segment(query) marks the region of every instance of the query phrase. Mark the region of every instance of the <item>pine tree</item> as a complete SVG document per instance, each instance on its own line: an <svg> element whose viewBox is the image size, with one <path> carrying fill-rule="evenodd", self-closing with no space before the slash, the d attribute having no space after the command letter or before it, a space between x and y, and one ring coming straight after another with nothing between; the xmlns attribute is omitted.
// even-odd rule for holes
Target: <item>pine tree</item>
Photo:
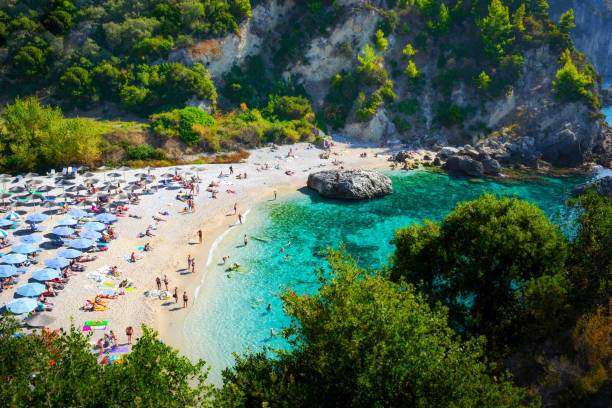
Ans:
<svg viewBox="0 0 612 408"><path fill-rule="evenodd" d="M570 31L577 26L575 25L574 20L574 13L573 9L569 9L568 11L563 14L560 18L560 20L558 26L559 31L564 34L569 35Z"/></svg>

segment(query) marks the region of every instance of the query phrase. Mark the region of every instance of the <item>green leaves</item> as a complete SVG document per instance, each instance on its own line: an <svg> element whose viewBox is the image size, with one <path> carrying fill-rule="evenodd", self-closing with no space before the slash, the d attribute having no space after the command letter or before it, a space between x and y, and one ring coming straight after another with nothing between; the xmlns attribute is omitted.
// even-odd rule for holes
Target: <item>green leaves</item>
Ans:
<svg viewBox="0 0 612 408"><path fill-rule="evenodd" d="M508 7L504 6L501 0L493 0L488 8L488 16L481 20L479 24L481 31L482 39L485 47L485 51L494 59L498 59L504 56L509 46L514 40L512 33L512 25L510 22Z"/></svg>
<svg viewBox="0 0 612 408"><path fill-rule="evenodd" d="M291 327L284 332L291 345L291 351L276 351L276 357L266 357L265 353L251 354L236 358L234 369L224 371L224 385L216 399L222 406L345 406L350 407L373 406L520 406L524 392L512 386L506 378L494 383L488 374L488 368L482 361L482 341L458 341L448 327L444 310L430 308L412 286L392 283L377 272L360 270L351 258L341 251L331 251L328 258L330 273L319 273L322 285L318 292L309 296L297 294L288 287L282 293L285 312L292 317Z"/></svg>
<svg viewBox="0 0 612 408"><path fill-rule="evenodd" d="M563 52L560 62L564 65L556 72L556 81L553 81L557 96L560 100L568 102L575 102L585 97L589 98L592 93L585 88L593 83L592 77L587 73L579 72L571 57L571 53L568 49Z"/></svg>

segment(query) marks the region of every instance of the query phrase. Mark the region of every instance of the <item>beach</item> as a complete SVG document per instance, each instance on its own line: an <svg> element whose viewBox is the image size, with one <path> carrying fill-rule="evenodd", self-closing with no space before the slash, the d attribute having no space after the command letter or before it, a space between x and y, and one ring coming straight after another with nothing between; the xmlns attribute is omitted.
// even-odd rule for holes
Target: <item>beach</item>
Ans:
<svg viewBox="0 0 612 408"><path fill-rule="evenodd" d="M185 351L185 333L182 325L196 297L206 296L214 285L207 273L207 266L222 260L208 258L229 228L240 228L240 223L232 208L237 204L237 213L243 214L243 222L248 223L248 210L266 200L273 200L275 190L279 198L305 186L309 172L342 166L346 169L359 168L388 168L389 149L355 146L336 142L328 159L322 159L318 156L325 151L306 144L297 144L276 149L265 148L253 150L246 163L231 164L234 174L219 179L220 172L229 173L230 164L191 165L153 169L149 172L159 178L162 174L191 172L200 178L199 194L194 197L195 212L181 212L187 204L176 199L180 186L162 189L150 195L141 195L139 205L129 205L128 213L137 215L141 218L122 217L114 225L117 237L109 243L107 251L96 253L97 259L86 264L86 271L74 273L66 286L57 297L47 298L53 305L53 311L42 312L53 319L49 329L69 329L71 324L81 330L86 321L108 321L107 330L113 330L121 346L127 343L125 328L132 326L136 338L140 335L142 323L157 330L163 342ZM123 279L131 280L133 289L107 301L107 310L91 312L80 309L86 302L95 298L106 285L113 291ZM162 279L162 290L164 275L168 280L168 288L171 294L177 287L178 303L172 297L164 299L144 297L145 292L157 289L156 278ZM99 271L103 276L111 266L117 266L120 272L118 277L104 276L101 283L91 271ZM47 235L63 215L52 215L42 223ZM0 305L4 305L14 299L15 288L0 293ZM41 263L28 268L17 286L25 284L32 272L44 267ZM211 181L220 182L216 200L205 190ZM56 255L57 249L47 249L39 256L40 262ZM122 179L135 180L134 175L144 171L135 169L124 172ZM195 258L195 273L187 271L187 256ZM17 207L22 212L32 213L43 211L38 207ZM149 226L154 236L139 237ZM183 295L185 291L189 299L188 308L183 308ZM132 263L127 261L133 251L139 259ZM103 331L94 332L92 343L102 336ZM138 250L147 243L152 247L151 251ZM202 244L198 239L197 230L203 231ZM107 179L107 175L100 172L95 177ZM247 175L246 179L236 179L238 173ZM165 219L155 223L153 216ZM5 254L10 252L9 246L1 252ZM12 240L18 244L19 237L15 236ZM367 152L367 157L360 157L362 152ZM193 360L199 356L189 355ZM295 172L287 176L286 171ZM81 182L78 175L75 182Z"/></svg>

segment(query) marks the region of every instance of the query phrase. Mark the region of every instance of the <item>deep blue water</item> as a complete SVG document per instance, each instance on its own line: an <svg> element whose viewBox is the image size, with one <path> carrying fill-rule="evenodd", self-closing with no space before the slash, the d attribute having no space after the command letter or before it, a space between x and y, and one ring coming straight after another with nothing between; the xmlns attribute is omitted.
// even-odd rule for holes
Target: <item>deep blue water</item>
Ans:
<svg viewBox="0 0 612 408"><path fill-rule="evenodd" d="M387 197L366 202L350 203L322 199L307 191L302 191L278 201L269 201L251 210L246 225L229 231L213 255L213 261L207 271L206 279L214 283L213 289L199 296L186 322L185 328L191 340L191 353L205 359L216 371L233 363L232 351L241 352L250 347L258 351L263 346L283 346L283 339L270 336L270 328L277 330L289 324L289 319L283 314L281 301L275 296L280 286L290 286L299 293L316 291L318 284L313 272L315 267L327 266L324 257L327 247L337 248L342 241L361 267L379 268L387 262L393 248L390 242L395 229L428 219L439 220L459 202L476 198L484 192L514 195L537 204L553 219L563 212L564 203L573 187L585 180L579 177L560 179L543 177L526 181L503 181L499 179L477 179L457 178L442 174L421 171L408 174L396 172L391 176L395 192ZM216 263L225 255L231 255L230 262L237 262L245 267L245 271L229 272ZM245 232L250 238L246 248L242 243ZM272 303L272 311L265 310L268 303Z"/></svg>

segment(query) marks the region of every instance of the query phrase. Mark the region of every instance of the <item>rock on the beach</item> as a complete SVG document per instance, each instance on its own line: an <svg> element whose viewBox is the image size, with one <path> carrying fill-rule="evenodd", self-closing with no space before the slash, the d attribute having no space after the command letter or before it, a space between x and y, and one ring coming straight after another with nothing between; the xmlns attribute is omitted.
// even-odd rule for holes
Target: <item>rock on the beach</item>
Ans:
<svg viewBox="0 0 612 408"><path fill-rule="evenodd" d="M474 160L470 158L459 156L450 156L443 167L446 171L458 173L462 172L468 175L475 177L481 177L484 173L484 167L482 163L478 161Z"/></svg>
<svg viewBox="0 0 612 408"><path fill-rule="evenodd" d="M484 173L494 175L498 175L500 174L502 169L500 164L497 160L490 158L481 161L484 169Z"/></svg>
<svg viewBox="0 0 612 408"><path fill-rule="evenodd" d="M582 184L575 188L572 192L574 196L578 196L584 194L587 189L595 188L599 195L612 198L612 176L607 176L589 183Z"/></svg>
<svg viewBox="0 0 612 408"><path fill-rule="evenodd" d="M404 150L401 150L395 155L394 160L396 162L402 163L406 161L408 159L410 159L410 155L408 151Z"/></svg>
<svg viewBox="0 0 612 408"><path fill-rule="evenodd" d="M328 170L309 174L307 183L308 187L314 189L323 197L351 200L361 200L375 198L393 193L391 180L387 177L375 171L369 170L358 170L354 171L342 170Z"/></svg>

